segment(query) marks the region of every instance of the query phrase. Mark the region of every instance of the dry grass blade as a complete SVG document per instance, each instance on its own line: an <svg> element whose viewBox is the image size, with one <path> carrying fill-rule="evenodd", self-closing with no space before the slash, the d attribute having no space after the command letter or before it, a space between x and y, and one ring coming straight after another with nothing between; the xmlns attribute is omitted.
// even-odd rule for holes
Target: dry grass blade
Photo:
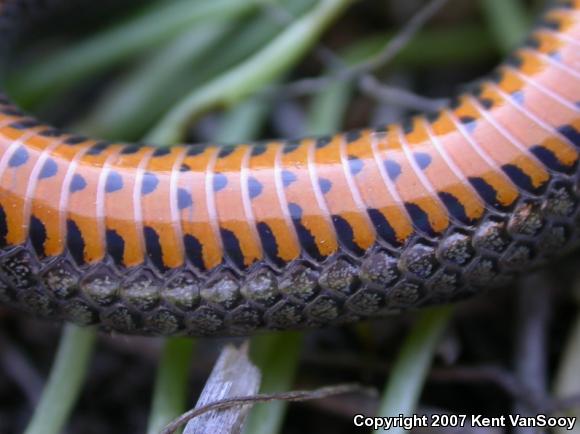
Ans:
<svg viewBox="0 0 580 434"><path fill-rule="evenodd" d="M250 360L248 354L248 340L239 348L229 344L221 352L197 402L196 409L205 407L213 402L239 395L251 395L258 392L261 381L261 372ZM250 406L243 406L220 411L205 412L200 418L190 420L185 429L183 434L240 434L249 411Z"/></svg>

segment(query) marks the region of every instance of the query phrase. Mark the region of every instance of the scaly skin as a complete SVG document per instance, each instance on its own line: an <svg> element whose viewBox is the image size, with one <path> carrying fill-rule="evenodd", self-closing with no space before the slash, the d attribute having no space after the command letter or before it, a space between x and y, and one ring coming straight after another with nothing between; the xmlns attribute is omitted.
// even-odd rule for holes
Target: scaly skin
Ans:
<svg viewBox="0 0 580 434"><path fill-rule="evenodd" d="M0 302L43 316L127 333L165 335L240 335L263 329L286 329L340 324L396 311L464 298L484 288L500 284L579 244L578 148L580 144L580 0L556 2L522 47L474 92L458 96L452 106L431 117L418 116L400 125L288 142L277 141L231 146L175 146L165 149L99 141L63 133L20 113L6 98L0 105ZM26 1L6 0L2 11L29 5Z"/></svg>

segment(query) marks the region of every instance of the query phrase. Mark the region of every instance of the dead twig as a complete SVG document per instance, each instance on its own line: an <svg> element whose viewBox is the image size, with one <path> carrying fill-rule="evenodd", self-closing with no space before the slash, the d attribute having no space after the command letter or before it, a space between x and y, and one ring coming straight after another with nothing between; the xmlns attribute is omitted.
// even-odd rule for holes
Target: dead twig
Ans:
<svg viewBox="0 0 580 434"><path fill-rule="evenodd" d="M427 98L401 88L386 85L382 83L372 74L362 76L359 82L359 87L362 92L373 99L384 101L394 104L404 109L420 110L426 112L435 112L439 110L448 103L448 99L435 99Z"/></svg>
<svg viewBox="0 0 580 434"><path fill-rule="evenodd" d="M160 434L172 434L182 425L190 420L210 411L221 410L237 406L275 401L280 401L295 402L325 398L330 396L358 392L377 395L375 390L364 387L359 384L340 384L342 385L330 386L308 391L295 391L267 394L260 394L248 396L231 397L213 402L198 408L193 409L181 415L165 427Z"/></svg>
<svg viewBox="0 0 580 434"><path fill-rule="evenodd" d="M372 72L392 61L426 23L446 4L448 0L431 0L427 5L416 13L396 36L392 38L378 54L364 62L348 67L341 58L329 49L323 46L318 46L315 52L322 62L331 71L328 75L303 79L269 88L264 92L280 94L286 97L298 97L319 92L336 81L349 81L356 80L360 90L376 99L385 100L392 104L400 104L406 108L432 112L440 108L447 101L437 100L432 100L402 89L382 88L379 80L373 76Z"/></svg>
<svg viewBox="0 0 580 434"><path fill-rule="evenodd" d="M194 410L204 407L213 402L230 398L234 396L247 395L253 395L258 392L261 382L261 372L251 361L249 357L249 341L246 340L239 348L229 344L222 350L202 391ZM184 434L219 434L223 433L234 434L241 433L250 408L249 406L240 406L242 407L231 408L226 411L215 411L207 413L197 419L190 420L184 430Z"/></svg>

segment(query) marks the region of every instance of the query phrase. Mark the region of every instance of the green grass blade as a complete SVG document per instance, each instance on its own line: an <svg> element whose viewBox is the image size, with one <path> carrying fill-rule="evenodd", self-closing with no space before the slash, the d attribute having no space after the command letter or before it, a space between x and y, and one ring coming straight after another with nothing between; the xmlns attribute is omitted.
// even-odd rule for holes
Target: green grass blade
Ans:
<svg viewBox="0 0 580 434"><path fill-rule="evenodd" d="M480 0L480 4L487 19L487 22L495 38L497 44L503 52L507 53L514 49L518 44L522 43L529 27L529 20L523 4L521 0Z"/></svg>
<svg viewBox="0 0 580 434"><path fill-rule="evenodd" d="M254 337L251 341L250 353L252 360L258 367L262 373L262 382L259 393L270 393L290 390L292 386L298 364L302 342L303 334L299 332L285 332L263 335ZM248 434L277 434L280 430L286 410L287 403L282 401L276 401L269 403L255 405L252 410L245 425L244 432Z"/></svg>
<svg viewBox="0 0 580 434"><path fill-rule="evenodd" d="M142 132L140 127L145 120L158 115L160 109L158 103L153 102L163 98L166 91L172 84L177 73L191 64L201 63L203 56L208 54L213 46L230 31L231 23L222 20L198 25L178 37L156 55L152 56L141 62L127 74L110 86L84 122L76 126L76 129L92 136L113 139L134 140Z"/></svg>
<svg viewBox="0 0 580 434"><path fill-rule="evenodd" d="M130 20L118 24L76 44L66 50L28 65L10 76L8 87L21 105L28 107L54 93L60 91L89 76L102 71L130 56L142 53L159 43L166 41L193 25L214 18L223 18L237 14L242 10L249 10L265 0L175 0L155 5L144 13Z"/></svg>
<svg viewBox="0 0 580 434"><path fill-rule="evenodd" d="M255 140L263 126L270 105L268 101L261 99L251 99L234 107L226 112L220 126L220 130L214 139L216 143L238 143L241 141L250 141Z"/></svg>
<svg viewBox="0 0 580 434"><path fill-rule="evenodd" d="M231 29L231 19L218 21L210 24L197 26L170 43L161 53L132 69L121 79L109 88L97 106L76 129L103 138L105 130L111 139L135 140L139 138L182 97L258 51L272 39L280 31L280 25L264 10ZM292 16L300 16L313 4L313 0L270 0L274 7L279 7ZM221 28L221 36L217 34Z"/></svg>
<svg viewBox="0 0 580 434"><path fill-rule="evenodd" d="M429 370L437 344L452 315L453 308L449 306L432 308L421 313L418 320L399 353L388 379L381 401L377 416L382 417L397 417L401 414L408 416L412 415L415 411L424 382ZM390 434L402 434L406 431L401 427L394 427L389 430ZM378 430L374 432L378 434L384 430Z"/></svg>
<svg viewBox="0 0 580 434"><path fill-rule="evenodd" d="M165 342L157 373L147 431L148 434L158 434L163 427L186 410L188 385L188 378L194 350L194 340L185 338L169 338Z"/></svg>
<svg viewBox="0 0 580 434"><path fill-rule="evenodd" d="M60 434L79 395L93 350L96 338L96 331L91 328L83 328L68 324L64 328L57 353L52 367L48 381L42 393L41 399L24 434Z"/></svg>
<svg viewBox="0 0 580 434"><path fill-rule="evenodd" d="M351 0L321 0L310 12L293 23L269 44L245 62L192 93L173 109L148 136L149 141L164 144L180 141L190 120L207 110L216 106L232 104L251 94L266 84L270 83L291 67L316 41L322 32L335 17L349 4ZM176 136L175 131L180 131Z"/></svg>
<svg viewBox="0 0 580 434"><path fill-rule="evenodd" d="M352 83L345 81L337 81L332 83L320 92L315 95L311 103L307 129L307 133L315 136L329 134L337 131L341 128L348 104L352 95L353 87Z"/></svg>

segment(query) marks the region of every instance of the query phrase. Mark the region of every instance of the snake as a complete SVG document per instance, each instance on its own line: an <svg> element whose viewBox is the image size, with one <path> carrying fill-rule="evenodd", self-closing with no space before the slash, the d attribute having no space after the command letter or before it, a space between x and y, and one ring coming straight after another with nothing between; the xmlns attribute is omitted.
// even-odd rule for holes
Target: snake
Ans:
<svg viewBox="0 0 580 434"><path fill-rule="evenodd" d="M100 140L64 131L25 113L3 93L0 99L0 304L34 316L99 328L106 332L160 336L249 335L259 331L335 326L412 309L462 300L491 287L506 285L519 275L549 263L580 244L580 169L578 165L580 141L580 0L555 0L548 6L526 40L494 71L451 99L449 104L433 114L416 114L399 123L303 139L161 147ZM50 10L51 1L7 0L0 2L0 39L10 47L40 3ZM7 65L10 50L3 50L0 64Z"/></svg>

